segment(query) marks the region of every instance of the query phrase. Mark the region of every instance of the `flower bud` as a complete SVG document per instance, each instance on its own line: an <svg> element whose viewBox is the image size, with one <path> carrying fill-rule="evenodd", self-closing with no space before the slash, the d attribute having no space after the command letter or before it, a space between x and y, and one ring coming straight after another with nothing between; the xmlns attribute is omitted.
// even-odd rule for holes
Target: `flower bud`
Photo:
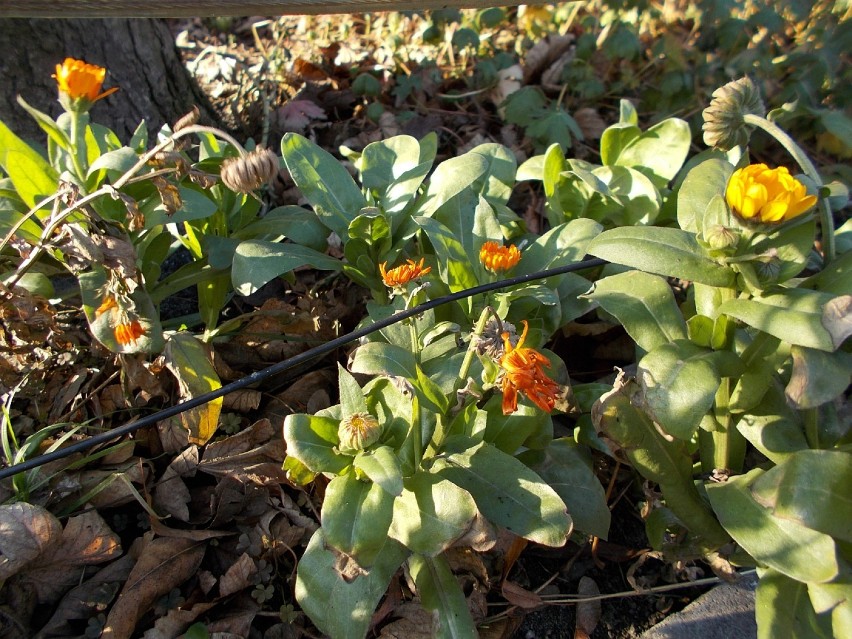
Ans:
<svg viewBox="0 0 852 639"><path fill-rule="evenodd" d="M233 191L246 194L254 191L272 180L278 172L279 167L278 156L272 151L259 147L253 151L239 157L226 159L221 166L220 175L222 182Z"/></svg>
<svg viewBox="0 0 852 639"><path fill-rule="evenodd" d="M729 249L735 248L739 240L739 234L735 230L722 225L713 225L704 231L704 237L705 241L710 248L718 250Z"/></svg>
<svg viewBox="0 0 852 639"><path fill-rule="evenodd" d="M729 151L733 147L747 145L750 131L743 118L746 113L765 117L765 109L758 88L750 78L744 77L738 80L730 82L713 92L713 99L710 104L703 112L704 123L702 128L704 132L703 138L706 145Z"/></svg>
<svg viewBox="0 0 852 639"><path fill-rule="evenodd" d="M381 434L381 426L376 418L368 413L359 412L351 415L342 420L338 428L339 448L343 453L355 453L365 449L377 441Z"/></svg>

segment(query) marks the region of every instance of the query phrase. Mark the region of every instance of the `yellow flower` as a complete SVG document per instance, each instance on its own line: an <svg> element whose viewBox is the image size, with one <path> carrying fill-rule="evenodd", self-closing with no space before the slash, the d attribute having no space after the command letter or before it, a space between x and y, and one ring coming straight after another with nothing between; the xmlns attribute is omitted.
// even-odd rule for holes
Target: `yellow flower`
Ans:
<svg viewBox="0 0 852 639"><path fill-rule="evenodd" d="M486 269L495 273L508 271L514 267L519 262L521 255L519 249L513 244L508 246L503 246L493 241L489 241L482 246L479 254L480 260Z"/></svg>
<svg viewBox="0 0 852 639"><path fill-rule="evenodd" d="M753 164L735 171L729 180L726 192L726 201L735 214L742 219L766 223L780 223L791 219L804 213L817 202L816 196L807 195L805 186L790 174L786 167L771 169L766 164Z"/></svg>
<svg viewBox="0 0 852 639"><path fill-rule="evenodd" d="M71 58L66 58L62 64L56 65L56 73L51 77L56 78L61 100L64 98L80 110L84 111L90 108L91 104L117 91L117 86L101 92L107 69ZM69 107L63 102L63 106Z"/></svg>
<svg viewBox="0 0 852 639"><path fill-rule="evenodd" d="M516 346L512 346L507 332L503 333L505 352L499 361L504 372L502 384L503 397L502 410L504 415L513 414L517 409L517 395L520 390L537 406L547 412L551 412L560 398L561 387L544 372L543 366L550 366L549 359L534 349L523 347L529 325L523 320L524 329Z"/></svg>
<svg viewBox="0 0 852 639"><path fill-rule="evenodd" d="M417 263L409 259L406 264L387 270L386 269L387 261L379 265L379 270L385 285L391 288L401 288L411 281L431 272L431 267L422 267L426 258L423 258Z"/></svg>

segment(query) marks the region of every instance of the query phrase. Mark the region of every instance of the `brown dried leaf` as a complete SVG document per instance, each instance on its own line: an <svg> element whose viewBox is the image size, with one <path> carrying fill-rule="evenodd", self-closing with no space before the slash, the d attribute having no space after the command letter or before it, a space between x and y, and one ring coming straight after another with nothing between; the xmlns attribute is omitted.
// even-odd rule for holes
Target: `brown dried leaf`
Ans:
<svg viewBox="0 0 852 639"><path fill-rule="evenodd" d="M170 610L166 615L157 619L154 623L154 628L149 629L143 634L144 639L174 639L182 635L191 624L200 616L208 611L215 606L219 602L199 602L189 608L178 608Z"/></svg>
<svg viewBox="0 0 852 639"><path fill-rule="evenodd" d="M583 133L584 139L589 140L601 138L603 131L607 128L607 124L600 115L597 110L589 107L584 107L576 111L572 116Z"/></svg>
<svg viewBox="0 0 852 639"><path fill-rule="evenodd" d="M208 446L199 467L202 471L216 476L237 475L249 475L258 483L286 483L286 474L281 467L285 454L283 438L278 435L268 419L262 419L244 431Z"/></svg>
<svg viewBox="0 0 852 639"><path fill-rule="evenodd" d="M226 597L251 586L252 584L251 579L257 571L257 567L255 562L248 553L243 553L240 557L226 572L221 578L219 582L219 587L220 597Z"/></svg>
<svg viewBox="0 0 852 639"><path fill-rule="evenodd" d="M120 555L122 551L119 538L96 511L90 511L69 518L60 538L51 543L43 553L26 567L25 576L26 580L35 586L40 602L47 603L55 601L70 587L79 583L87 565L98 564Z"/></svg>
<svg viewBox="0 0 852 639"><path fill-rule="evenodd" d="M4 581L16 573L22 568L45 552L50 546L58 542L62 534L61 524L54 516L42 507L22 502L0 506L0 577L0 581Z"/></svg>
<svg viewBox="0 0 852 639"><path fill-rule="evenodd" d="M149 179L158 190L164 208L169 217L182 207L182 202L179 191L177 187L160 176L154 176Z"/></svg>
<svg viewBox="0 0 852 639"><path fill-rule="evenodd" d="M211 638L222 639L237 639L250 636L254 619L259 611L259 605L246 594L237 598L236 602L229 605L225 615L219 619L206 623Z"/></svg>
<svg viewBox="0 0 852 639"><path fill-rule="evenodd" d="M525 84L529 84L538 75L565 53L574 41L574 36L570 34L564 35L549 35L535 43L527 52L524 58L523 79Z"/></svg>
<svg viewBox="0 0 852 639"><path fill-rule="evenodd" d="M268 501L268 492L257 482L251 480L249 476L225 475L216 486L214 501L215 516L210 526L218 526L231 523L235 520L242 521L255 519L263 514L269 506Z"/></svg>
<svg viewBox="0 0 852 639"><path fill-rule="evenodd" d="M93 490L102 482L109 482L104 488L89 498L89 503L97 508L106 508L113 507L134 501L137 497L129 482L144 485L148 479L149 469L138 460L124 464L122 468L102 469L83 471L79 472L78 481L83 491Z"/></svg>
<svg viewBox="0 0 852 639"><path fill-rule="evenodd" d="M588 639L595 629L601 618L601 603L600 599L582 599L577 603L576 612L576 625L574 639ZM583 576L580 580L578 586L578 595L590 598L600 596L600 591L595 581L589 577Z"/></svg>
<svg viewBox="0 0 852 639"><path fill-rule="evenodd" d="M51 618L36 636L36 639L45 639L51 637L68 637L76 634L69 622L88 619L106 610L129 575L135 562L131 556L125 555L106 566L85 582L71 589L58 604Z"/></svg>
<svg viewBox="0 0 852 639"><path fill-rule="evenodd" d="M512 605L517 606L525 610L535 610L544 606L546 604L539 595L524 588L514 582L506 580L503 583L501 590L503 597Z"/></svg>
<svg viewBox="0 0 852 639"><path fill-rule="evenodd" d="M399 619L383 627L379 636L388 639L428 639L435 636L436 616L425 609L419 603L407 602L397 607L394 612Z"/></svg>
<svg viewBox="0 0 852 639"><path fill-rule="evenodd" d="M102 635L102 639L122 639L131 637L139 619L153 605L156 600L182 584L196 573L205 553L206 544L184 539L162 537L149 542L139 552L138 559L114 605L110 611Z"/></svg>
<svg viewBox="0 0 852 639"><path fill-rule="evenodd" d="M155 519L151 521L151 530L156 536L180 538L198 542L210 539L230 536L238 533L235 531L228 531L205 529L178 529L169 527Z"/></svg>
<svg viewBox="0 0 852 639"><path fill-rule="evenodd" d="M166 469L156 486L154 492L154 507L187 523L190 519L188 504L191 500L191 495L182 477L187 476L191 477L195 475L199 461L199 448L195 445L191 445L173 460Z"/></svg>
<svg viewBox="0 0 852 639"><path fill-rule="evenodd" d="M240 389L242 390L233 391L227 394L223 398L223 408L245 413L255 410L259 407L262 396L262 392L251 389Z"/></svg>

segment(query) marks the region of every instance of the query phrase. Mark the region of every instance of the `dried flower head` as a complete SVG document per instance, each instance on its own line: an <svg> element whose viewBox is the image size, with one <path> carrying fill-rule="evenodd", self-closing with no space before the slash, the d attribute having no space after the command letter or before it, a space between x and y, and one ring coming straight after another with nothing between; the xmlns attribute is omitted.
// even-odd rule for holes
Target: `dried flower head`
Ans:
<svg viewBox="0 0 852 639"><path fill-rule="evenodd" d="M406 264L387 270L386 269L387 261L379 265L379 270L385 285L391 288L401 288L411 281L429 273L432 267L423 267L425 258L421 258L419 263L409 259Z"/></svg>
<svg viewBox="0 0 852 639"><path fill-rule="evenodd" d="M508 271L518 264L521 258L521 254L518 248L513 244L505 246L492 241L489 241L482 245L479 255L481 263L485 266L486 269L494 273L500 273Z"/></svg>
<svg viewBox="0 0 852 639"><path fill-rule="evenodd" d="M766 112L758 88L750 78L744 77L731 82L714 91L710 105L703 111L703 137L705 144L725 150L738 146L746 146L749 139L749 129L744 120L745 113L764 117Z"/></svg>
<svg viewBox="0 0 852 639"><path fill-rule="evenodd" d="M516 346L511 345L508 332L503 335L505 351L499 362L503 370L502 389L503 393L502 412L506 415L514 413L517 409L517 395L520 390L537 406L547 412L551 412L560 399L561 387L544 372L543 366L550 366L549 359L534 349L523 346L528 330L528 323L523 320L524 328Z"/></svg>
<svg viewBox="0 0 852 639"><path fill-rule="evenodd" d="M114 335L117 342L122 346L126 346L130 344L135 344L136 340L145 334L145 331L138 320L130 320L126 323L121 323L115 326L114 331Z"/></svg>
<svg viewBox="0 0 852 639"><path fill-rule="evenodd" d="M752 164L733 172L726 189L726 202L735 214L743 220L771 224L775 224L787 221L804 213L816 203L817 199L815 195L808 195L805 186L789 173L786 167L771 169L766 164Z"/></svg>
<svg viewBox="0 0 852 639"><path fill-rule="evenodd" d="M271 181L277 175L279 168L278 157L273 151L259 147L253 151L239 157L226 159L222 164L220 171L221 180L228 188L236 192L247 194L252 192Z"/></svg>
<svg viewBox="0 0 852 639"><path fill-rule="evenodd" d="M56 65L56 73L52 76L57 82L61 102L67 111L85 112L91 107L93 103L117 91L117 86L102 92L101 91L106 74L105 68L67 57L62 64Z"/></svg>
<svg viewBox="0 0 852 639"><path fill-rule="evenodd" d="M519 338L515 326L509 322L499 322L495 317L491 317L486 323L481 335L474 335L473 338L476 351L481 355L487 356L495 360L499 361L505 352L504 339L508 339L512 345L517 344Z"/></svg>
<svg viewBox="0 0 852 639"><path fill-rule="evenodd" d="M347 417L341 421L338 429L339 447L342 452L357 452L365 449L377 441L381 433L381 427L377 419L369 413L357 412Z"/></svg>

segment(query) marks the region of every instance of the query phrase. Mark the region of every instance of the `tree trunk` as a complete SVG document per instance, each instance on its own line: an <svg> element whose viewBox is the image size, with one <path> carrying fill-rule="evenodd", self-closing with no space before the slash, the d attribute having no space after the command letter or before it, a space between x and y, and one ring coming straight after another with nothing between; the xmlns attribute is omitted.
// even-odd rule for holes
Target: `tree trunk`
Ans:
<svg viewBox="0 0 852 639"><path fill-rule="evenodd" d="M217 119L206 98L194 83L183 65L165 20L152 19L74 19L66 20L2 19L0 23L0 119L16 133L29 141L44 144L44 136L31 117L17 104L16 98L19 94L32 106L53 116L60 114L55 80L51 77L55 72L55 66L69 56L107 68L106 88L118 86L120 90L94 105L91 119L114 130L122 141L127 141L142 119L152 134L164 124L173 122L198 104L202 114L202 122L215 123Z"/></svg>

